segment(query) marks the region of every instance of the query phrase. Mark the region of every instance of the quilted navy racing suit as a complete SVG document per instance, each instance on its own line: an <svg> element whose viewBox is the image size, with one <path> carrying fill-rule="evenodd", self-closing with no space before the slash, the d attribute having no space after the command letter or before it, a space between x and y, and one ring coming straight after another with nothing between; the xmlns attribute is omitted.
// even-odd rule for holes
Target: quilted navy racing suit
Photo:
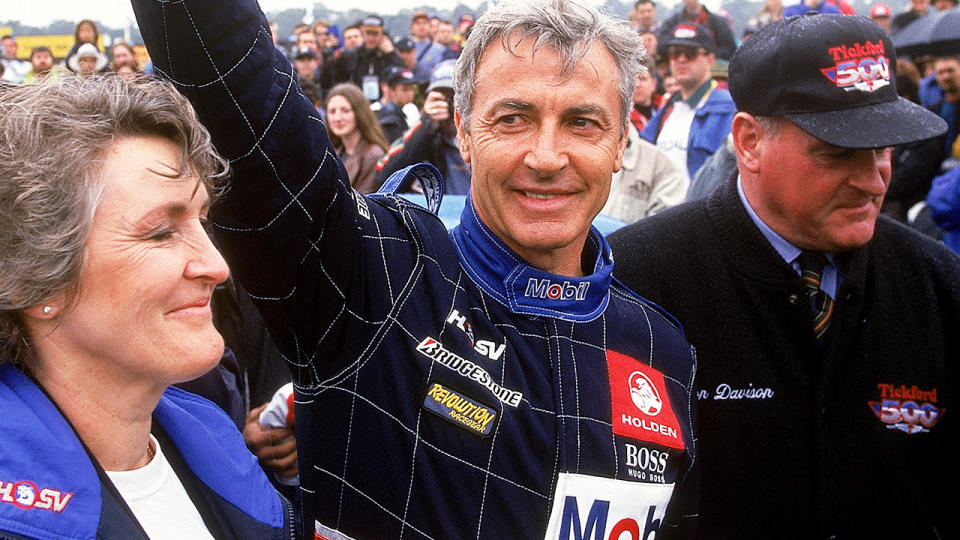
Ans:
<svg viewBox="0 0 960 540"><path fill-rule="evenodd" d="M583 256L586 278L562 277L531 268L479 222L468 200L460 226L449 234L433 213L392 195L359 196L350 186L319 118L294 81L289 62L273 49L267 22L253 1L190 0L182 1L133 0L141 30L158 72L173 81L191 100L233 169L232 186L213 214L219 240L233 271L258 305L293 372L305 534L331 538L623 538L687 536L696 521L696 482L691 393L696 357L674 320L611 278L612 259L607 242L593 229ZM442 181L430 165L419 165L399 172L392 185L412 173L427 187L431 206L438 206Z"/></svg>

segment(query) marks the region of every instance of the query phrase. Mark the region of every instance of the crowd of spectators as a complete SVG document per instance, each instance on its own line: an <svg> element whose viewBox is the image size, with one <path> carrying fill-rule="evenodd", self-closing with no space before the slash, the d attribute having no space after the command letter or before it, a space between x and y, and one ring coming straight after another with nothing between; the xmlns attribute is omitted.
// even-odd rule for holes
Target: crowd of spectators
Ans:
<svg viewBox="0 0 960 540"><path fill-rule="evenodd" d="M633 96L627 147L621 171L616 174L604 212L628 224L688 200L703 198L737 167L730 133L735 107L726 86L727 63L742 41L761 28L785 17L812 12L867 16L893 35L931 11L956 8L956 0L911 0L907 10L896 14L888 4L876 3L859 15L843 0L804 0L785 7L780 0L765 0L759 12L747 21L742 36L734 36L732 20L707 8L697 0L684 0L672 14L659 14L654 0L637 0L625 17L644 40L647 71L639 76ZM272 23L274 45L290 60L303 90L326 121L330 136L356 191L372 193L394 172L418 162L429 161L445 176L447 194L465 195L470 191L471 172L458 147L454 113L453 65L473 25L475 16L468 14L455 21L418 11L411 17L407 34L392 36L385 31L383 19L373 13L343 29L325 20L296 26L289 39L282 39ZM915 225L960 251L960 168L954 168L960 155L960 56L903 58L897 68L899 93L936 113L948 123L947 135L894 148L892 154L893 173L883 212L902 222ZM96 23L85 19L76 25L74 45L64 59L56 58L49 47L35 46L26 60L19 58L16 35L3 35L0 68L3 84L37 84L77 75L112 72L121 77L150 77L150 66L140 64L132 44L114 40L105 51ZM283 370L266 332L258 331L259 345L229 343L259 360L235 357L225 364L234 386L247 396L236 418L253 452L261 457L280 448L277 441L262 436L261 426L244 421L249 410L261 411L280 379L263 375L266 370ZM235 328L250 324L262 329L255 310L233 307L229 319ZM269 380L262 388L243 388L247 381ZM245 294L229 283L234 305ZM273 472L291 473L289 460L281 467L265 467ZM416 184L399 186L401 190L419 191ZM296 455L288 443L283 455ZM234 335L250 337L235 329Z"/></svg>

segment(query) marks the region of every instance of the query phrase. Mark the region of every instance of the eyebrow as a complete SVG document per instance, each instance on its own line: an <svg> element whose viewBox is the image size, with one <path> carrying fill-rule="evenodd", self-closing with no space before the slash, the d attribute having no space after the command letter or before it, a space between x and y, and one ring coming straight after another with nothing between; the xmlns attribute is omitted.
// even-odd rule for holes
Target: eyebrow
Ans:
<svg viewBox="0 0 960 540"><path fill-rule="evenodd" d="M532 103L515 100L506 100L496 103L492 110L496 112L504 109L516 111L528 111L537 112L538 107ZM601 107L594 105L578 105L566 109L562 111L562 116L597 115L606 118L604 111Z"/></svg>

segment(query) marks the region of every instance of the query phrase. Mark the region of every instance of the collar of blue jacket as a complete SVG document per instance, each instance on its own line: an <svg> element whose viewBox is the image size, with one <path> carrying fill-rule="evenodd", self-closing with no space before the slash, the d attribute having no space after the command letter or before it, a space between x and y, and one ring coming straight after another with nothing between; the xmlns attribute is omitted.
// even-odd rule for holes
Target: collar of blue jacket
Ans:
<svg viewBox="0 0 960 540"><path fill-rule="evenodd" d="M477 216L469 194L458 225L450 233L461 262L467 272L483 289L516 313L545 316L574 321L589 321L602 314L606 307L613 263L609 244L596 228L591 227L585 248L593 262L593 273L584 277L563 276L543 271L531 266L499 239Z"/></svg>

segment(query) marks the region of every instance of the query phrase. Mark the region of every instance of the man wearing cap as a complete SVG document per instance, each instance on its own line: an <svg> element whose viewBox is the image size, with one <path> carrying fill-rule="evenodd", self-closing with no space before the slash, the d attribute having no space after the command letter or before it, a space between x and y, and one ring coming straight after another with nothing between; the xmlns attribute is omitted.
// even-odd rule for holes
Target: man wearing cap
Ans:
<svg viewBox="0 0 960 540"><path fill-rule="evenodd" d="M676 26L663 44L669 59L671 71L680 85L680 91L671 96L667 103L650 120L640 135L667 153L678 167L685 171L685 181L687 185L702 165L720 146L729 132L735 108L728 91L720 87L712 78L712 70L715 59L714 41L705 27L692 24L681 24Z"/></svg>
<svg viewBox="0 0 960 540"><path fill-rule="evenodd" d="M232 167L231 186L210 215L232 270L256 302L294 377L303 538L432 538L507 539L688 538L696 521L696 444L690 408L696 357L673 319L611 278L612 260L607 241L590 225L607 198L612 174L623 164L631 91L640 68L640 38L623 20L602 14L586 0L519 0L495 3L478 20L454 70L456 146L473 175L458 226L449 231L437 216L444 182L431 164L414 165L389 178L379 194L365 197L352 191L313 107L299 96L285 59L274 54L255 0L192 0L176 2L133 1L144 40L162 72L175 75ZM411 176L423 186L427 209L389 192ZM203 44L210 61L198 61L196 50ZM433 84L451 84L439 72Z"/></svg>
<svg viewBox="0 0 960 540"><path fill-rule="evenodd" d="M410 38L414 45L416 52L415 56L414 73L418 81L426 83L430 79L430 75L437 63L443 60L445 47L434 40L431 31L431 19L425 12L416 12L411 19L410 30Z"/></svg>
<svg viewBox="0 0 960 540"><path fill-rule="evenodd" d="M364 18L361 22L361 29L363 36L363 44L358 48L351 50L346 50L336 61L335 74L333 78L333 83L351 82L362 89L366 98L372 102L380 100L380 82L388 67L393 66L403 66L402 62L395 52L385 53L381 47L381 42L384 38L383 29L383 21L379 16L371 15Z"/></svg>
<svg viewBox="0 0 960 540"><path fill-rule="evenodd" d="M682 205L610 235L620 280L677 315L698 355L699 449L703 458L699 532L702 538L956 538L956 444L960 345L960 260L942 246L878 214L891 174L890 147L936 136L946 128L934 114L896 95L894 48L887 33L863 16L817 15L785 19L761 29L745 42L731 61L729 87L738 109L732 129L739 174L734 174L705 200Z"/></svg>
<svg viewBox="0 0 960 540"><path fill-rule="evenodd" d="M427 89L421 119L404 136L402 140L397 140L377 165L377 180L382 184L395 172L417 163L426 162L436 166L443 176L445 181L445 193L456 195L465 195L470 192L471 182L470 166L461 156L456 138L456 127L453 114L454 92L453 78L455 63L451 59L437 64ZM397 188L401 192L421 190L412 177Z"/></svg>
<svg viewBox="0 0 960 540"><path fill-rule="evenodd" d="M882 3L871 5L870 12L870 18L890 34L891 27L890 24L892 15L892 11L888 4Z"/></svg>
<svg viewBox="0 0 960 540"><path fill-rule="evenodd" d="M667 19L660 27L658 31L660 46L658 53L662 56L666 55L666 46L664 42L673 36L675 28L679 25L698 25L705 28L708 35L713 39L713 44L710 49L715 52L716 56L723 59L729 59L736 49L736 42L731 29L725 18L711 12L697 0L683 0L678 12Z"/></svg>
<svg viewBox="0 0 960 540"><path fill-rule="evenodd" d="M382 96L379 109L375 111L381 128L387 141L392 142L401 137L409 128L403 108L408 104L413 103L417 82L411 70L398 67L392 67L387 70L381 89Z"/></svg>

